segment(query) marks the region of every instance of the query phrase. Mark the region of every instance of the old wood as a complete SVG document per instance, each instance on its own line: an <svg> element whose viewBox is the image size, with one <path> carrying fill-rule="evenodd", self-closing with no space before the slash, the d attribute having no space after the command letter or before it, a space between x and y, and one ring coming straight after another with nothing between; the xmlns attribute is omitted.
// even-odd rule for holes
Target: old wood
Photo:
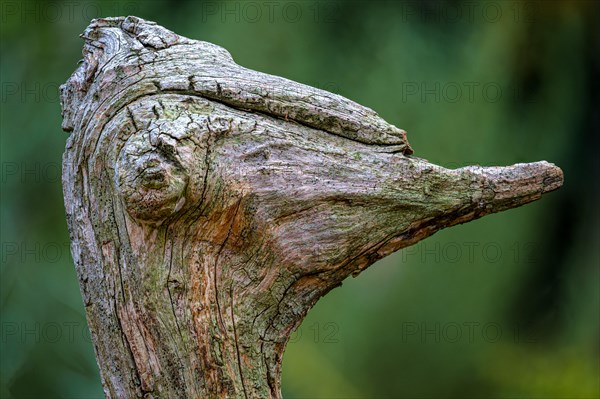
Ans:
<svg viewBox="0 0 600 399"><path fill-rule="evenodd" d="M64 156L63 171L64 196L74 258L106 396L110 398L280 398L281 359L289 337L315 302L350 275L355 275L384 256L422 240L440 229L530 202L562 185L562 170L546 162L499 167L468 167L450 171L413 156L404 131L387 123L373 111L338 95L238 66L225 49L209 43L184 38L152 22L132 17L95 19L84 33L83 62L61 89L64 130L70 132Z"/></svg>

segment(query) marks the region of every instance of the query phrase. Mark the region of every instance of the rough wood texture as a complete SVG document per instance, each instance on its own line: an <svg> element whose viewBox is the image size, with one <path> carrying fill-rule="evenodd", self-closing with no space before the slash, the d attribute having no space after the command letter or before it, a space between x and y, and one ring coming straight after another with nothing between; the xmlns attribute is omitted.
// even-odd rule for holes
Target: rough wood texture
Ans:
<svg viewBox="0 0 600 399"><path fill-rule="evenodd" d="M61 89L64 130L71 132L64 157L63 176L66 210L76 265L107 398L280 398L280 364L289 335L321 296L384 256L415 243L441 229L533 201L562 185L562 170L546 162L499 167L468 167L450 171L413 156L404 131L385 122L375 112L340 96L236 65L227 51L213 44L184 38L152 22L132 17L95 19L84 33L84 61Z"/></svg>

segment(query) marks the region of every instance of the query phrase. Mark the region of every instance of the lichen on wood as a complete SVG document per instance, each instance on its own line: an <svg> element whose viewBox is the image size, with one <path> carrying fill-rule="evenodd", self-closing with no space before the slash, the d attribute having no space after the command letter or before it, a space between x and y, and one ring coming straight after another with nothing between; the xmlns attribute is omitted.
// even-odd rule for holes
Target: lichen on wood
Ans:
<svg viewBox="0 0 600 399"><path fill-rule="evenodd" d="M280 398L281 359L289 336L320 297L386 255L424 239L440 229L528 203L562 185L562 171L547 161L503 167L471 167L449 170L413 156L404 131L384 121L375 112L338 95L236 65L227 51L213 44L182 37L154 23L136 17L95 19L84 33L84 61L60 90L64 129L70 133L63 161L64 197L73 253L106 396L110 398Z"/></svg>

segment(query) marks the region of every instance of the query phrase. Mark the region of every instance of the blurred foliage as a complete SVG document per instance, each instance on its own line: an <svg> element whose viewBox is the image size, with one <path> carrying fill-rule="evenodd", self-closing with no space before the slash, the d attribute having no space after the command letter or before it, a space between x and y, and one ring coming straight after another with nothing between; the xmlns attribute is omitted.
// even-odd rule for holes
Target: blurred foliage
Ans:
<svg viewBox="0 0 600 399"><path fill-rule="evenodd" d="M294 335L283 360L283 389L285 398L356 398L379 397L596 398L600 396L600 289L598 151L600 129L598 3L568 1L536 2L331 1L251 2L186 1L26 2L1 0L1 75L2 87L1 122L1 328L0 396L10 398L100 398L102 391L73 264L70 257L60 181L60 162L67 134L62 132L57 90L81 59L81 33L93 17L133 14L156 21L178 33L224 46L241 65L334 91L378 111L388 121L407 130L416 155L447 166L508 164L545 159L559 164L565 172L565 187L534 204L444 231L425 241L388 257L320 300Z"/></svg>

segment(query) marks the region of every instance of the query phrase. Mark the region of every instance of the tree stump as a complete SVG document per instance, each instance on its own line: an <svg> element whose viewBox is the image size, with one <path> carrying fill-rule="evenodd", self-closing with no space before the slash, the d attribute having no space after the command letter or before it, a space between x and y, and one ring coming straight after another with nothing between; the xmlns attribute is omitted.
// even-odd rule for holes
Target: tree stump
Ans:
<svg viewBox="0 0 600 399"><path fill-rule="evenodd" d="M547 161L503 167L468 167L450 171L413 156L404 131L383 121L375 112L338 95L238 66L225 49L212 44L182 37L154 23L136 17L95 19L84 32L83 62L60 90L64 130L70 132L63 161L64 195L72 248L106 397L111 398L280 398L281 359L289 336L320 297L386 255L424 239L440 229L525 204L562 185L562 171Z"/></svg>

